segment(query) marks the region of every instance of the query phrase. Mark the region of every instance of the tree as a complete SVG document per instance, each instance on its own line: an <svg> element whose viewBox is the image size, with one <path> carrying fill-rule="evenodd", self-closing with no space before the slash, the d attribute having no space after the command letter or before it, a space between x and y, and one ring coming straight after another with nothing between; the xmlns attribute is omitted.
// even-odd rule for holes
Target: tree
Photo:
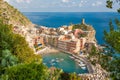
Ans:
<svg viewBox="0 0 120 80"><path fill-rule="evenodd" d="M11 50L13 54L17 56L19 58L20 62L27 62L36 61L36 60L41 62L41 57L37 55L34 54L34 52L29 46L24 37L19 36L21 35L15 34L14 37L14 41L11 46ZM22 44L22 45L21 46L21 44Z"/></svg>
<svg viewBox="0 0 120 80"><path fill-rule="evenodd" d="M120 66L119 68L120 64L120 58L119 57L115 57L113 56L114 52L118 53L116 52L120 53L120 23L119 19L115 19L115 23L117 27L117 29L115 29L115 26L114 26L112 21L111 20L109 24L110 28L109 32L105 31L104 32L104 38L106 42L112 51L112 55L113 59L106 62L110 65L106 66L106 67L109 72L110 72L110 77L111 75L112 80L120 80ZM111 0L107 0L107 6L108 8L112 8L113 6L113 1ZM120 0L116 0L117 3L120 3ZM118 10L119 14L120 12L120 7Z"/></svg>
<svg viewBox="0 0 120 80"><path fill-rule="evenodd" d="M120 0L107 0L106 3L107 3L106 6L107 7L111 9L113 9L113 7L115 4L119 4L120 5ZM120 7L116 10L119 12L120 14Z"/></svg>
<svg viewBox="0 0 120 80"><path fill-rule="evenodd" d="M70 75L70 80L81 80L81 78L77 76L77 74L76 73L72 73L68 75Z"/></svg>
<svg viewBox="0 0 120 80"><path fill-rule="evenodd" d="M41 62L41 60L40 56L35 55L34 52L29 46L25 39L25 38L18 34L14 34L13 32L13 28L12 25L8 25L3 23L3 21L0 21L0 41L1 39L0 44L0 53L2 53L2 50L6 50L6 49L10 50L10 52L18 58L20 63L24 62L28 62L28 63L33 61L37 61ZM1 57L3 55L1 54L0 54Z"/></svg>
<svg viewBox="0 0 120 80"><path fill-rule="evenodd" d="M112 80L120 80L120 59L119 58L115 58L117 59L112 60L109 66L109 70L111 75Z"/></svg>
<svg viewBox="0 0 120 80"><path fill-rule="evenodd" d="M9 80L50 80L48 79L49 77L49 73L47 67L46 68L43 64L39 64L37 63L33 62L28 64L25 63L16 65L16 66L9 67L6 71L5 75L8 75Z"/></svg>
<svg viewBox="0 0 120 80"><path fill-rule="evenodd" d="M61 80L60 76L61 74L62 72L63 74L63 70L61 69L59 69L52 67L49 69L49 73L50 77L49 80Z"/></svg>
<svg viewBox="0 0 120 80"><path fill-rule="evenodd" d="M10 51L8 50L3 50L2 53L2 57L0 57L0 60L1 64L0 65L3 67L9 67L14 65L17 64L18 60L16 57L17 56L12 55Z"/></svg>
<svg viewBox="0 0 120 80"><path fill-rule="evenodd" d="M105 35L104 38L105 40L107 44L108 44L114 49L118 52L120 53L120 45L119 47L120 43L120 25L119 27L120 21L117 19L115 20L117 25L115 26L117 26L117 30L115 30L113 24L111 20L109 24L110 28L110 32L107 33L105 30L104 34Z"/></svg>
<svg viewBox="0 0 120 80"><path fill-rule="evenodd" d="M120 77L120 67L119 66L120 62L120 58L117 58L113 56L114 53L120 53L120 21L117 19L115 19L115 24L116 22L117 29L115 29L115 26L114 26L112 21L111 20L109 24L110 28L109 32L106 32L105 30L104 34L104 38L106 42L110 49L110 51L112 54L112 55L113 59L111 60L107 60L107 56L108 58L109 56L107 54L106 60L105 58L106 61L105 62L109 65L104 65L104 69L105 68L109 71L111 75L110 75L113 80L119 80L120 79L119 75ZM108 54L108 53L110 52L106 53Z"/></svg>
<svg viewBox="0 0 120 80"><path fill-rule="evenodd" d="M5 72L6 68L10 67L11 66L16 65L18 62L18 60L16 56L12 55L10 51L8 50L2 50L2 52L0 58L0 78L2 74L3 75Z"/></svg>
<svg viewBox="0 0 120 80"><path fill-rule="evenodd" d="M69 73L71 74L66 73L62 73L61 76L61 80L81 80L81 79L79 76L78 77L76 73Z"/></svg>

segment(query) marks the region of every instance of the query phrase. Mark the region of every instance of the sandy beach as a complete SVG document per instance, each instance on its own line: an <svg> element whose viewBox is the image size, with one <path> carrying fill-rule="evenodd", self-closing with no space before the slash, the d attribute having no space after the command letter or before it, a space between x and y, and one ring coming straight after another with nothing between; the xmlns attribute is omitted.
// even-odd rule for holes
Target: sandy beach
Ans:
<svg viewBox="0 0 120 80"><path fill-rule="evenodd" d="M45 48L36 52L36 54L42 54L55 53L60 52L60 51L54 48L49 47L45 47Z"/></svg>

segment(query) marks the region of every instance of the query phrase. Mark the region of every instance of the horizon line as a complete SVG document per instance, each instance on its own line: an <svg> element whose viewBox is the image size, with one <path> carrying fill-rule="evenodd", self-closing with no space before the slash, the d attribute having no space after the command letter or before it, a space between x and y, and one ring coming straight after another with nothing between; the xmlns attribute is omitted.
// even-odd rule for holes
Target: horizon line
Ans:
<svg viewBox="0 0 120 80"><path fill-rule="evenodd" d="M84 12L73 12L75 11L71 12L73 11L69 12L62 11L64 12L58 12L58 13L86 13ZM88 13L103 13L105 11L101 12L85 12ZM35 12L39 12L43 13L46 12L47 14L47 11L41 12L42 11L32 11ZM50 13L57 13L57 12L58 11L54 12L56 11L49 11L51 12L48 11ZM23 12L33 12L31 11L20 11ZM117 11L112 11L112 13L117 13ZM109 10L108 13L110 13ZM106 11L106 13L107 13L107 12Z"/></svg>

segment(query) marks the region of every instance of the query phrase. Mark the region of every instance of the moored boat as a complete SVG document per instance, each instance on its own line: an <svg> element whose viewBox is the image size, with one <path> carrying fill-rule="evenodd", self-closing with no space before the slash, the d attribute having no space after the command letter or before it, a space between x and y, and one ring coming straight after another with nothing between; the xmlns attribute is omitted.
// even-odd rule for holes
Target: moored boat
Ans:
<svg viewBox="0 0 120 80"><path fill-rule="evenodd" d="M68 56L72 59L74 59L74 57L72 56Z"/></svg>
<svg viewBox="0 0 120 80"><path fill-rule="evenodd" d="M84 66L80 67L84 70L86 69L86 66Z"/></svg>

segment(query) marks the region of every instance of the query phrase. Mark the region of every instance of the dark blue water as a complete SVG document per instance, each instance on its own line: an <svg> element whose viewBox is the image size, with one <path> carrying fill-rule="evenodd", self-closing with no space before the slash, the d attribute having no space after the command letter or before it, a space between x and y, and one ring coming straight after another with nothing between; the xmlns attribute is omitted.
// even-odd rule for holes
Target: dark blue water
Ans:
<svg viewBox="0 0 120 80"><path fill-rule="evenodd" d="M63 25L68 25L72 23L72 24L76 24L81 23L81 19L84 18L85 18L86 23L91 25L95 28L96 32L96 38L99 44L103 44L105 43L103 39L103 31L106 30L108 31L109 29L109 24L108 26L110 19L114 20L116 18L120 19L120 14L112 12L52 12L54 13L46 12L30 12L28 13L22 13L25 15L34 23L38 25L41 25L49 27L55 27L55 28L59 27Z"/></svg>
<svg viewBox="0 0 120 80"><path fill-rule="evenodd" d="M74 61L74 60L69 57L70 55L69 54L65 54L65 53L60 52L58 53L54 53L46 54L42 56L43 58L43 63L49 67L53 67L52 66L62 69L63 69L64 72L71 73L76 72L78 74L82 74L80 73L84 74L82 73L88 73L87 67L86 69L82 69L78 64L78 63Z"/></svg>

